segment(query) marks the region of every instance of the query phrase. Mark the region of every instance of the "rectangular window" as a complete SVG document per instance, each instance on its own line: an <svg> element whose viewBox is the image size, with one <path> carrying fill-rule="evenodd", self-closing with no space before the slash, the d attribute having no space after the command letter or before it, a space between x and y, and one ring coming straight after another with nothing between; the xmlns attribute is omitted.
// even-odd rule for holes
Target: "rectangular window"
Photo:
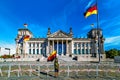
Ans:
<svg viewBox="0 0 120 80"><path fill-rule="evenodd" d="M78 46L77 45L77 43L74 43L74 47Z"/></svg>
<svg viewBox="0 0 120 80"><path fill-rule="evenodd" d="M29 49L29 54L31 54L31 49Z"/></svg>
<svg viewBox="0 0 120 80"><path fill-rule="evenodd" d="M37 49L37 54L39 54L39 49Z"/></svg>
<svg viewBox="0 0 120 80"><path fill-rule="evenodd" d="M35 47L35 43L33 43L33 47Z"/></svg>
<svg viewBox="0 0 120 80"><path fill-rule="evenodd" d="M35 54L35 49L33 49L33 54Z"/></svg>
<svg viewBox="0 0 120 80"><path fill-rule="evenodd" d="M84 43L82 43L82 47L84 47Z"/></svg>
<svg viewBox="0 0 120 80"><path fill-rule="evenodd" d="M79 42L78 47L80 47L80 43Z"/></svg>
<svg viewBox="0 0 120 80"><path fill-rule="evenodd" d="M23 43L21 43L21 47L23 47Z"/></svg>
<svg viewBox="0 0 120 80"><path fill-rule="evenodd" d="M29 47L31 47L31 43L29 43Z"/></svg>
<svg viewBox="0 0 120 80"><path fill-rule="evenodd" d="M92 47L92 41L90 44L90 47Z"/></svg>
<svg viewBox="0 0 120 80"><path fill-rule="evenodd" d="M39 43L37 43L37 47L39 47Z"/></svg>
<svg viewBox="0 0 120 80"><path fill-rule="evenodd" d="M78 54L81 54L81 52L79 48L78 50Z"/></svg>
<svg viewBox="0 0 120 80"><path fill-rule="evenodd" d="M23 50L21 48L21 54L23 54Z"/></svg>
<svg viewBox="0 0 120 80"><path fill-rule="evenodd" d="M77 54L77 52L75 48L74 50L74 54Z"/></svg>
<svg viewBox="0 0 120 80"><path fill-rule="evenodd" d="M44 54L42 52L42 48L41 50L41 54Z"/></svg>
<svg viewBox="0 0 120 80"><path fill-rule="evenodd" d="M90 53L91 55L91 49L89 49Z"/></svg>
<svg viewBox="0 0 120 80"><path fill-rule="evenodd" d="M42 47L42 43L41 42L40 47Z"/></svg>
<svg viewBox="0 0 120 80"><path fill-rule="evenodd" d="M84 49L82 49L82 54L84 54Z"/></svg>
<svg viewBox="0 0 120 80"><path fill-rule="evenodd" d="M88 47L88 43L86 43L86 47Z"/></svg>
<svg viewBox="0 0 120 80"><path fill-rule="evenodd" d="M90 54L90 49L88 49L88 54Z"/></svg>
<svg viewBox="0 0 120 80"><path fill-rule="evenodd" d="M86 49L86 54L88 54L88 49Z"/></svg>

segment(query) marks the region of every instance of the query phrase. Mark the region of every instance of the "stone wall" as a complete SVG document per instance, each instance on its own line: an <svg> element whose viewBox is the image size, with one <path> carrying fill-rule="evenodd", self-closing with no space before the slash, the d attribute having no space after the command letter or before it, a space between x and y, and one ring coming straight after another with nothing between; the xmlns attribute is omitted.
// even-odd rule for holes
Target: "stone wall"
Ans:
<svg viewBox="0 0 120 80"><path fill-rule="evenodd" d="M77 61L99 61L99 57L95 58L96 57L91 57L90 55L86 55L80 56L82 55L77 55ZM101 61L106 61L105 55L104 54L100 55L102 56Z"/></svg>

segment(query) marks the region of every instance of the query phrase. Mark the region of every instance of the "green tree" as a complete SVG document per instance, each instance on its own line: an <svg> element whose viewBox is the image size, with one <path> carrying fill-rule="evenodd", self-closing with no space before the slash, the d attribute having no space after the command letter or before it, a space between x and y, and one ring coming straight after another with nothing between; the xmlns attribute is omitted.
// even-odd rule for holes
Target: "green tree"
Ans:
<svg viewBox="0 0 120 80"><path fill-rule="evenodd" d="M108 51L106 51L106 58L114 58L114 56L119 56L119 51L116 49L111 49Z"/></svg>
<svg viewBox="0 0 120 80"><path fill-rule="evenodd" d="M120 57L120 50L118 50L118 54Z"/></svg>

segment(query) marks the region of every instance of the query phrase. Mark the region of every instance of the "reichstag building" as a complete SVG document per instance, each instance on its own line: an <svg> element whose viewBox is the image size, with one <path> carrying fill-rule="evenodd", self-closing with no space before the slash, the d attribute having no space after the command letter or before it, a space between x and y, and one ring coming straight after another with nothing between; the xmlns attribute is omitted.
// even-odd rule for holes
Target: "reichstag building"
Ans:
<svg viewBox="0 0 120 80"><path fill-rule="evenodd" d="M55 31L57 32L51 33L50 27L49 29L48 27L48 32L46 32L47 37L45 38L34 38L32 32L27 28L21 28L23 29L18 29L18 33L16 39L15 37L16 45L16 56L20 56L22 58L33 58L37 59L38 58L45 57L49 56L52 51L56 50L57 52L57 56L64 56L73 57L77 57L78 61L94 61L98 60L99 55L102 61L105 57L104 50L104 44L105 38L104 38L102 33L102 29L98 28L100 29L92 28L87 34L87 38L74 38L73 35L74 34L72 30L72 28L70 28L69 32L65 32L61 30ZM19 39L24 35L29 35L30 37L31 38L27 41L23 41L22 43L18 44ZM99 54L100 52L100 56ZM98 44L100 45L97 45Z"/></svg>

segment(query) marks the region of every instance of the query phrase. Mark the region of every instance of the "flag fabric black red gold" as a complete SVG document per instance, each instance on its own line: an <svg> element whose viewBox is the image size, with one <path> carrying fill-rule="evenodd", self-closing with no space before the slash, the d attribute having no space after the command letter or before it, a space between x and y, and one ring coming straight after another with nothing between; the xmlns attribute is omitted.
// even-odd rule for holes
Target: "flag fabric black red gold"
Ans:
<svg viewBox="0 0 120 80"><path fill-rule="evenodd" d="M30 36L28 35L24 35L19 39L18 43L22 43L24 41L28 41L30 38Z"/></svg>
<svg viewBox="0 0 120 80"><path fill-rule="evenodd" d="M97 5L95 3L95 5L87 9L87 10L84 14L85 18L86 18L91 15L93 14L97 14L98 13L97 9Z"/></svg>
<svg viewBox="0 0 120 80"><path fill-rule="evenodd" d="M29 37L31 36L27 35L25 36L24 37L24 41L27 41L31 38Z"/></svg>
<svg viewBox="0 0 120 80"><path fill-rule="evenodd" d="M24 36L23 36L19 39L18 44L23 42L24 38Z"/></svg>
<svg viewBox="0 0 120 80"><path fill-rule="evenodd" d="M56 51L53 51L50 55L49 57L48 55L47 61L53 61L56 57Z"/></svg>

